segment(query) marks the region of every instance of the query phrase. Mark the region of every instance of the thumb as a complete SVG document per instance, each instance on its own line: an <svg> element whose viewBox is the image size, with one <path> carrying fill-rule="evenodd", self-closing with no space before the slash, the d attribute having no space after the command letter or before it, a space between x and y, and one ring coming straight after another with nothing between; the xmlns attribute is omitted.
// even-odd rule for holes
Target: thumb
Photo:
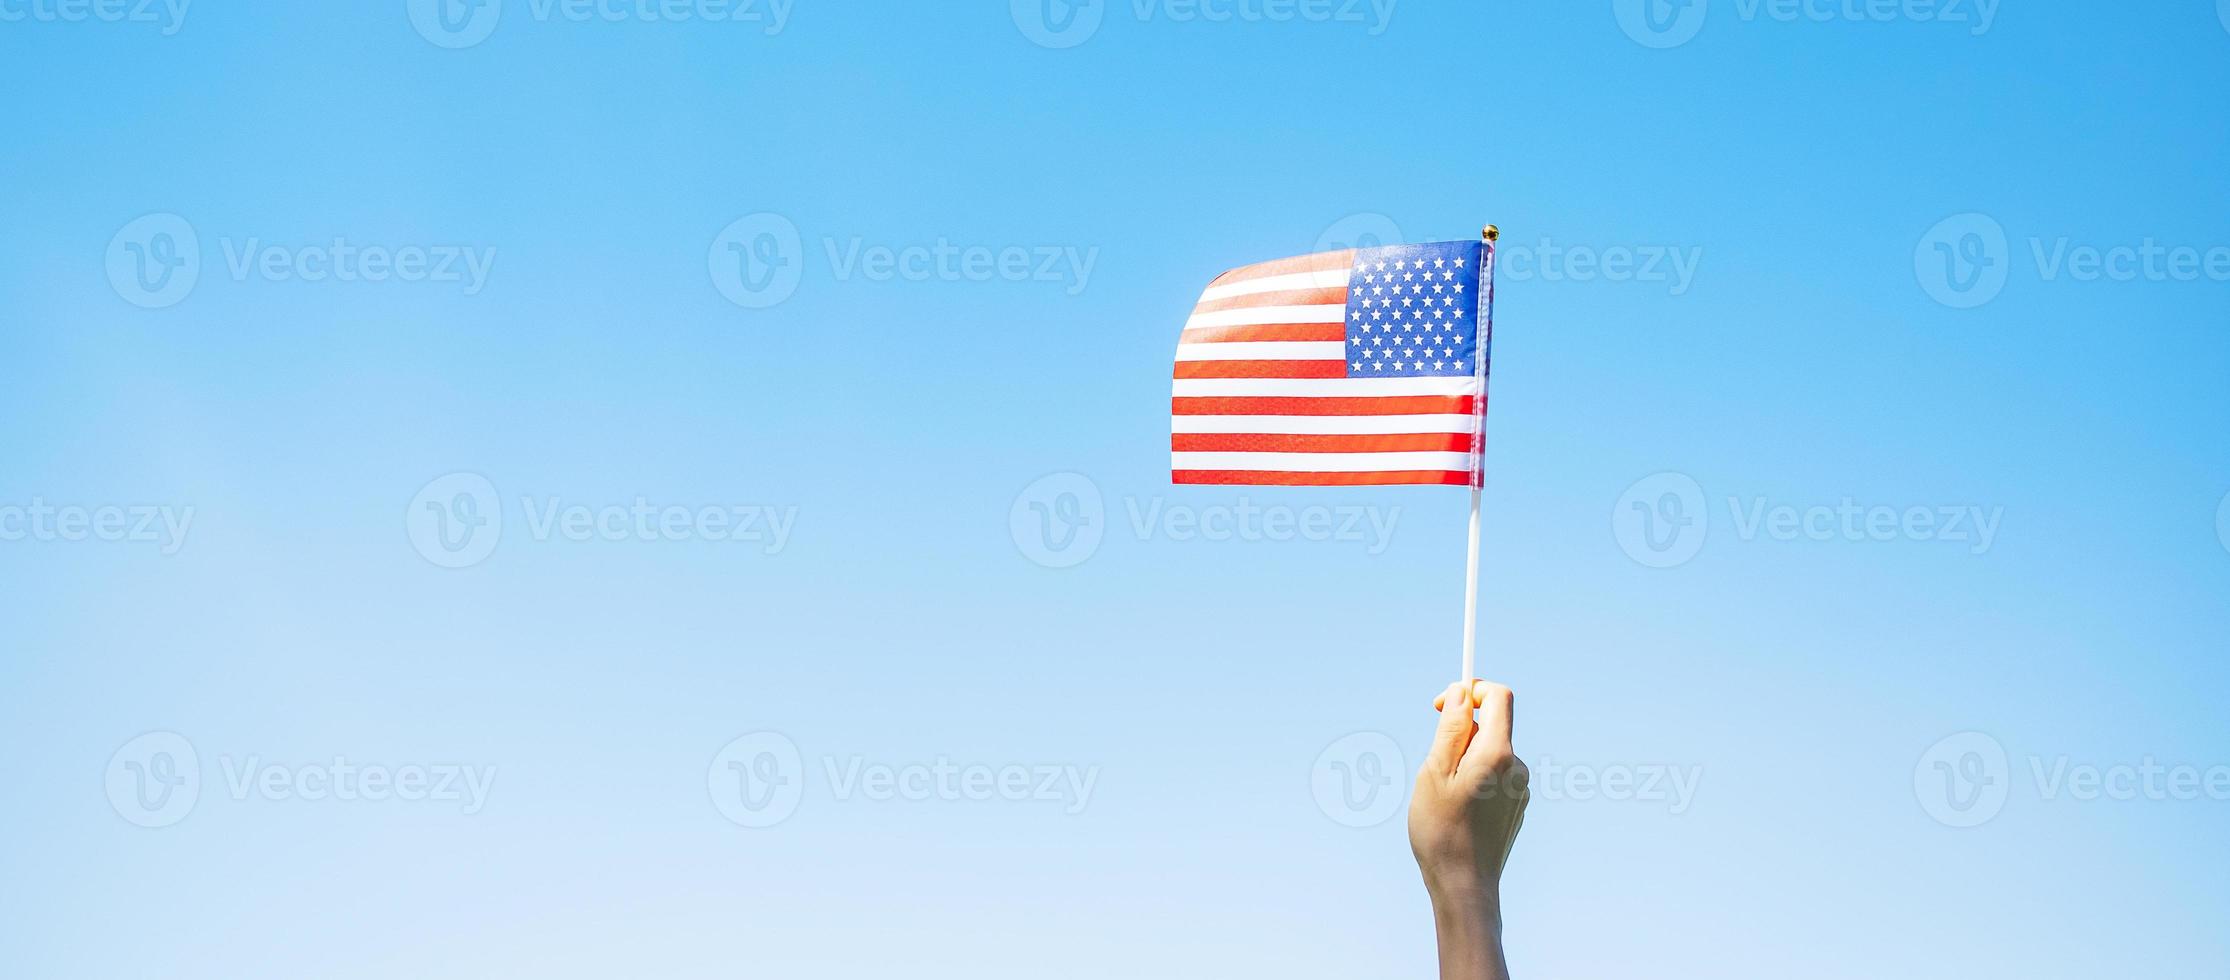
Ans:
<svg viewBox="0 0 2230 980"><path fill-rule="evenodd" d="M1472 719L1470 682L1460 682L1450 686L1441 697L1442 711L1425 764L1427 770L1445 774L1455 772L1475 729Z"/></svg>

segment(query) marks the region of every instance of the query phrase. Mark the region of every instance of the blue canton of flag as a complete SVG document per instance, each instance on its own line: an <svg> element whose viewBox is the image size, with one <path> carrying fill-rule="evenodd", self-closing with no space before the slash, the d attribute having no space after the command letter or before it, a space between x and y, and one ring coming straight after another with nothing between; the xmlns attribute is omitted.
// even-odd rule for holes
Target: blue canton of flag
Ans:
<svg viewBox="0 0 2230 980"><path fill-rule="evenodd" d="M1357 249L1349 280L1345 345L1347 377L1423 377L1476 375L1478 288L1482 248L1478 242L1445 242Z"/></svg>

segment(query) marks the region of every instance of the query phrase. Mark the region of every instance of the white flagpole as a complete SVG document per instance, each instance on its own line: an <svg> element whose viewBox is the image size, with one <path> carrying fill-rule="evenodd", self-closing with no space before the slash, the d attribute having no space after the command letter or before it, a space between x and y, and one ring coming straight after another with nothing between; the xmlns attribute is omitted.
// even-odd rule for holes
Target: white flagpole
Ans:
<svg viewBox="0 0 2230 980"><path fill-rule="evenodd" d="M1497 227L1490 224L1483 229L1476 350L1477 368L1480 390L1475 409L1474 459L1470 495L1464 625L1460 682L1468 684L1476 676L1476 638L1480 541L1480 505L1484 475L1484 443L1487 403L1487 384L1492 328L1492 291L1495 243L1499 235Z"/></svg>
<svg viewBox="0 0 2230 980"><path fill-rule="evenodd" d="M1471 490L1471 506L1469 522L1469 540L1465 594L1466 599L1464 622L1461 680L1467 682L1476 676L1475 655L1479 545L1480 503L1481 489L1475 485Z"/></svg>

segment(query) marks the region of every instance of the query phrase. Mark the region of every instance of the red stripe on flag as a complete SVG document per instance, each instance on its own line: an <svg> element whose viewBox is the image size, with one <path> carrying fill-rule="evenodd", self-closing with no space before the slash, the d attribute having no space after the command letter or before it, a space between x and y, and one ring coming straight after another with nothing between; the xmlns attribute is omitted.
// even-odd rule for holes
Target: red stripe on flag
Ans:
<svg viewBox="0 0 2230 980"><path fill-rule="evenodd" d="M1217 327L1192 328L1182 331L1180 343L1190 343L1294 341L1346 341L1346 326L1341 323L1309 323L1305 324L1257 324Z"/></svg>
<svg viewBox="0 0 2230 980"><path fill-rule="evenodd" d="M1172 399L1172 414L1177 415L1286 415L1309 416L1444 414L1473 414L1475 402L1473 396L1300 397L1264 396L1179 396Z"/></svg>
<svg viewBox="0 0 2230 980"><path fill-rule="evenodd" d="M1349 268L1356 250L1345 249L1277 260L1238 267L1225 272L1212 281L1210 286L1227 285L1242 281L1276 275Z"/></svg>
<svg viewBox="0 0 2230 980"><path fill-rule="evenodd" d="M1256 293L1198 302L1193 310L1194 314L1230 310L1273 306L1334 305L1345 306L1349 294L1346 287L1326 287L1320 288Z"/></svg>
<svg viewBox="0 0 2230 980"><path fill-rule="evenodd" d="M1472 481L1471 473L1459 471L1302 472L1213 470L1172 470L1172 482L1177 484L1326 486L1403 485L1411 484L1469 486Z"/></svg>
<svg viewBox="0 0 2230 980"><path fill-rule="evenodd" d="M1175 364L1174 379L1286 378L1291 379L1316 379L1345 378L1347 364L1341 360L1215 360L1211 361L1180 361Z"/></svg>
<svg viewBox="0 0 2230 980"><path fill-rule="evenodd" d="M1474 438L1468 433L1348 434L1174 433L1170 447L1177 452L1287 452L1342 453L1430 451L1470 452Z"/></svg>

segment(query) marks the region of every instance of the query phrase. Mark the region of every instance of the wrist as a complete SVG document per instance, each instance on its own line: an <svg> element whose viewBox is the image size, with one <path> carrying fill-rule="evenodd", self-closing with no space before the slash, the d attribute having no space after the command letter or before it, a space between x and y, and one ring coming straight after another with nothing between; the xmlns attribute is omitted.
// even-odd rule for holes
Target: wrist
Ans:
<svg viewBox="0 0 2230 980"><path fill-rule="evenodd" d="M1450 902L1477 905L1499 906L1499 878L1470 862L1465 861L1424 869L1425 882L1428 892L1437 904L1445 898Z"/></svg>
<svg viewBox="0 0 2230 980"><path fill-rule="evenodd" d="M1500 911L1499 887L1493 882L1477 875L1467 873L1427 879L1427 890L1437 915L1449 917L1485 918L1499 923Z"/></svg>

